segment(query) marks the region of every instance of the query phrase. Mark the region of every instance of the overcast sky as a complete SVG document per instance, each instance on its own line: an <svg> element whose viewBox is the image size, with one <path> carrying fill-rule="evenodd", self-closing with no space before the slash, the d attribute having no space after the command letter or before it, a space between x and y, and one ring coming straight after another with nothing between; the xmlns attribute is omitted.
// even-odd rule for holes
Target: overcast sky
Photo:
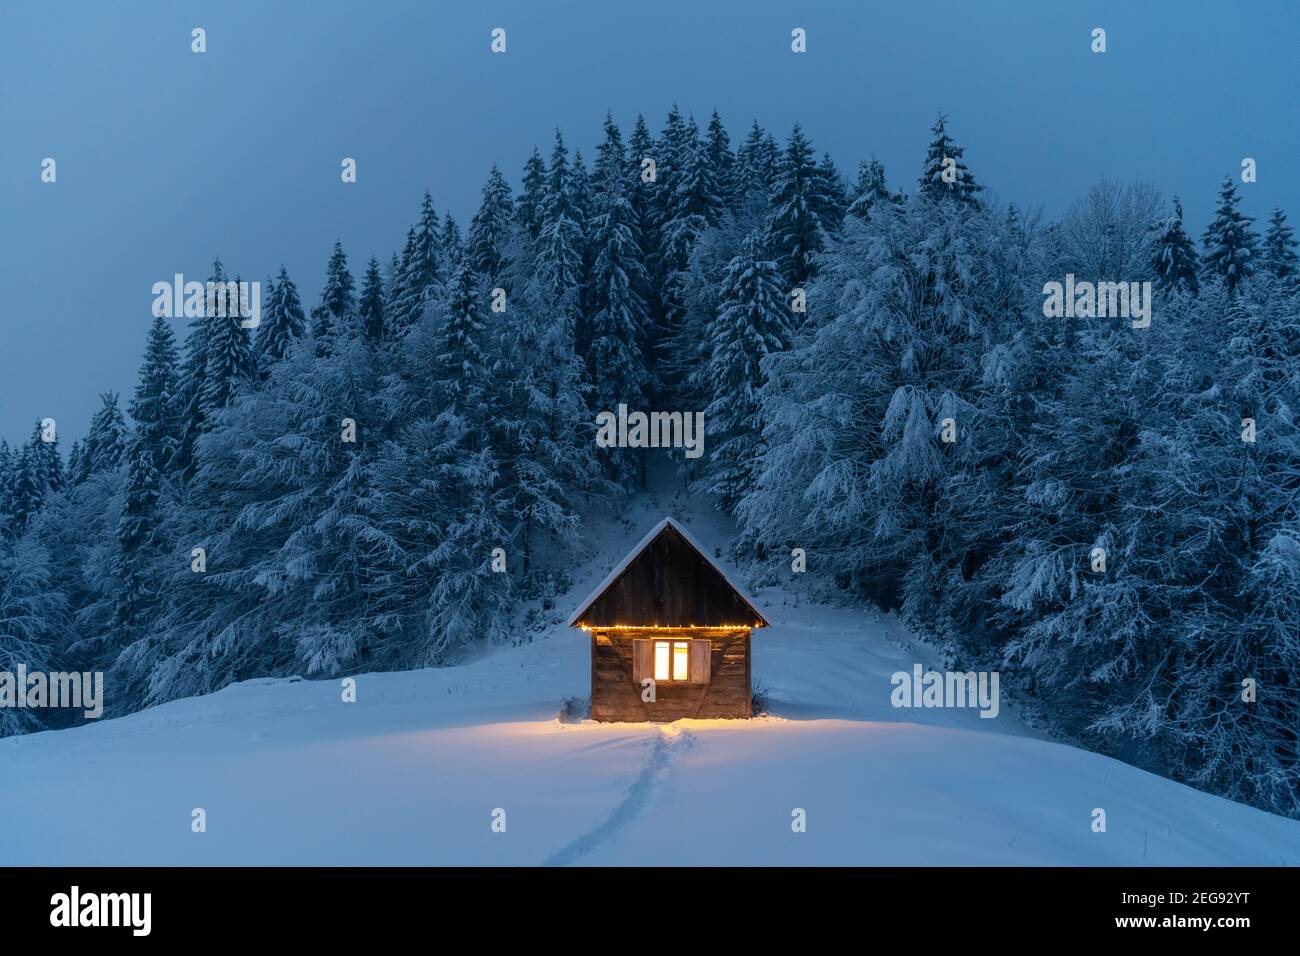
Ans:
<svg viewBox="0 0 1300 956"><path fill-rule="evenodd" d="M416 216L424 188L466 225L491 162L498 161L516 189L522 165L534 143L548 150L555 126L591 160L607 108L628 134L638 111L658 130L673 101L702 121L717 106L736 143L755 116L782 140L796 119L848 177L872 152L883 161L893 187L912 189L937 109L944 109L974 175L1002 200L1039 206L1054 217L1101 176L1146 180L1183 199L1190 230L1198 237L1210 214L1220 178L1256 158L1259 182L1242 187L1245 211L1263 220L1277 204L1299 219L1296 50L1300 48L1300 4L1290 1L1112 3L690 0L686 2L454 2L225 0L219 3L0 1L0 436L22 440L37 417L54 416L65 446L84 433L102 390L130 395L150 318L151 285L178 272L202 281L215 255L244 279L262 279L284 262L309 307L315 304L333 240L341 237L355 275L373 253L386 263ZM489 53L489 31L507 29L508 53ZM790 30L807 29L808 54L790 53ZM358 183L340 183L340 159L357 159ZM1106 28L1108 52L1090 53L1090 31ZM57 159L57 184L39 180L44 157ZM208 52L192 54L190 32L206 28Z"/></svg>

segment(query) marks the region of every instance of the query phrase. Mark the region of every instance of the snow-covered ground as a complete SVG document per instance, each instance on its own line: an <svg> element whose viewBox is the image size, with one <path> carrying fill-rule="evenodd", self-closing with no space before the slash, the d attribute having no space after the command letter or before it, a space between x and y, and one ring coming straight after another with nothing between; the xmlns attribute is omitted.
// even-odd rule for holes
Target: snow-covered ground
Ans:
<svg viewBox="0 0 1300 956"><path fill-rule="evenodd" d="M755 595L775 624L754 638L754 677L769 688L771 717L749 721L681 721L671 725L560 723L560 700L588 695L588 636L557 624L532 644L496 650L455 668L360 676L356 703L342 703L339 681L257 680L85 727L0 740L0 865L222 864L1300 864L1300 824L1200 792L1111 759L1042 738L1019 724L1006 706L996 719L980 719L974 710L895 709L889 704L891 673L938 661L894 619L873 611L821 605L769 587ZM610 523L554 612L561 620L665 511L680 517L707 546L723 545L728 531L720 519L662 491L639 500L627 523ZM1092 832L1093 808L1106 810L1106 833ZM190 831L195 807L206 813L206 833ZM791 830L796 808L806 813L806 833ZM505 833L492 830L495 810L504 810Z"/></svg>

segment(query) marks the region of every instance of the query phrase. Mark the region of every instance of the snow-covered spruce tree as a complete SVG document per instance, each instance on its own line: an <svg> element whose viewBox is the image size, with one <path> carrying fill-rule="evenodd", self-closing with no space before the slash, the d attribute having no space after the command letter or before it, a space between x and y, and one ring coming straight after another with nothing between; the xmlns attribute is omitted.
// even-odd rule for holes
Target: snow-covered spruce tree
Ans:
<svg viewBox="0 0 1300 956"><path fill-rule="evenodd" d="M707 164L714 178L715 192L723 209L734 207L737 193L736 168L736 160L730 146L730 139L719 113L714 108L707 128L704 147Z"/></svg>
<svg viewBox="0 0 1300 956"><path fill-rule="evenodd" d="M985 413L980 405L990 364L996 369L1001 303L987 301L983 253L998 240L997 217L971 214L952 203L921 200L874 211L869 223L851 219L809 290L809 310L826 318L802 326L791 349L771 355L762 368L767 380L760 393L764 451L755 482L735 510L741 527L740 543L785 553L799 545L837 569L838 581L890 602L901 601L910 618L925 622L942 603L943 584L964 556L947 551L941 500L947 487L969 468Z"/></svg>
<svg viewBox="0 0 1300 956"><path fill-rule="evenodd" d="M551 257L553 248L542 247L535 256L525 241L514 259L509 284L512 291L508 313L493 320L495 387L491 394L492 426L501 449L499 459L507 514L512 515L511 553L520 555L524 588L529 588L536 569L531 554L540 535L563 547L576 544L578 525L576 501L599 489L611 495L616 489L599 482L600 466L595 456L594 425L587 406L583 362L576 352L572 324L566 317L577 292L557 280L564 271Z"/></svg>
<svg viewBox="0 0 1300 956"><path fill-rule="evenodd" d="M776 176L780 157L778 148L774 140L755 119L737 152L736 173L736 205L757 204L766 210Z"/></svg>
<svg viewBox="0 0 1300 956"><path fill-rule="evenodd" d="M306 317L295 285L282 264L277 280L268 284L273 291L268 297L268 304L256 333L256 355L258 368L263 376L269 375L269 366L283 358L293 344L302 337L306 327Z"/></svg>
<svg viewBox="0 0 1300 956"><path fill-rule="evenodd" d="M467 415L472 408L476 415L481 414L486 391L489 359L484 347L486 335L485 313L481 300L482 293L477 276L467 265L461 265L453 275L448 286L448 299L444 313L436 328L437 344L431 367L434 404L430 409L451 407ZM474 421L474 425L483 425L483 421Z"/></svg>
<svg viewBox="0 0 1300 956"><path fill-rule="evenodd" d="M420 317L426 301L440 297L445 273L445 255L441 242L442 227L430 194L426 191L423 198L419 220L410 236L409 254L403 251L403 273L395 299L390 305L389 314L395 337L399 339Z"/></svg>
<svg viewBox="0 0 1300 956"><path fill-rule="evenodd" d="M963 160L964 148L951 139L946 129L946 117L940 112L931 131L932 135L919 180L920 193L933 200L948 198L967 204L978 203L978 194L984 187L977 183Z"/></svg>
<svg viewBox="0 0 1300 956"><path fill-rule="evenodd" d="M377 401L377 358L351 322L333 328L329 352L314 348L310 338L275 364L262 390L239 392L230 406L217 411L199 445L200 467L192 483L165 512L159 540L174 542L159 589L167 604L151 618L149 632L124 650L116 666L121 678L141 687L141 702L150 703L213 690L249 676L340 672L367 660L382 660L383 637L395 627L384 603L385 556L392 552L371 515L370 469L375 435L381 430L384 412ZM200 574L191 569L191 548L204 548L206 567Z"/></svg>
<svg viewBox="0 0 1300 956"><path fill-rule="evenodd" d="M50 495L63 489L66 482L65 467L60 453L56 430L52 441L43 440L47 431L42 421L37 421L28 442L33 467L42 502Z"/></svg>
<svg viewBox="0 0 1300 956"><path fill-rule="evenodd" d="M643 268L635 212L626 195L628 189L619 164L611 164L607 181L603 182L604 212L593 222L596 255L592 270L590 302L593 311L585 357L589 378L592 383L591 404L596 411L616 409L620 401L630 408L645 408L652 384L645 360L645 344L650 318L644 295L649 279ZM644 480L642 457L633 459L614 448L605 459L609 475L626 485Z"/></svg>
<svg viewBox="0 0 1300 956"><path fill-rule="evenodd" d="M873 206L881 202L889 202L898 203L904 201L902 196L889 190L883 164L873 156L871 160L859 163L857 180L852 189L852 197L846 212L863 220L868 217Z"/></svg>
<svg viewBox="0 0 1300 956"><path fill-rule="evenodd" d="M492 549L506 542L497 456L489 441L488 395L490 390L486 322L479 279L469 268L461 268L450 283L446 313L436 337L438 351L434 359L433 391L442 401L444 410L433 419L433 429L447 437L430 464L449 479L443 533L432 550L439 562L427 609L430 661L479 641L500 639L510 611L509 576L492 571Z"/></svg>
<svg viewBox="0 0 1300 956"><path fill-rule="evenodd" d="M1199 292L1198 261L1193 242L1183 229L1183 214L1180 200L1176 195L1173 200L1173 215L1157 223L1155 227L1153 263L1157 279L1164 289L1187 291L1194 295Z"/></svg>
<svg viewBox="0 0 1300 956"><path fill-rule="evenodd" d="M11 456L3 510L7 518L5 532L12 537L21 536L34 516L40 511L49 492L48 486L42 479L36 452L29 442L21 446Z"/></svg>
<svg viewBox="0 0 1300 956"><path fill-rule="evenodd" d="M499 287L509 266L508 256L511 228L514 213L510 187L498 167L494 164L483 187L481 205L471 221L467 246L468 264L483 280L489 288Z"/></svg>
<svg viewBox="0 0 1300 956"><path fill-rule="evenodd" d="M358 305L359 318L362 336L372 348L377 348L385 339L385 297L384 284L378 260L372 256L363 279L361 295Z"/></svg>
<svg viewBox="0 0 1300 956"><path fill-rule="evenodd" d="M155 535L159 521L158 511L162 495L162 479L156 459L147 442L138 439L132 443L121 512L116 528L118 548L114 570L121 583L115 595L113 622L125 641L134 638L149 619L156 605L156 566L160 544Z"/></svg>
<svg viewBox="0 0 1300 956"><path fill-rule="evenodd" d="M332 338L345 326L351 325L356 313L355 282L348 268L346 255L340 241L336 240L333 250L327 265L326 277L319 304L311 311L312 325L312 334L317 349L323 353L328 352Z"/></svg>
<svg viewBox="0 0 1300 956"><path fill-rule="evenodd" d="M264 378L267 372L263 365L275 359L267 353L270 340L265 331L268 326L282 324L280 313L280 291L274 279L268 275L264 284L265 293L259 323L251 336L254 359L254 364L257 369L259 378Z"/></svg>
<svg viewBox="0 0 1300 956"><path fill-rule="evenodd" d="M709 487L729 514L751 487L759 456L762 422L759 413L758 393L765 379L762 363L766 356L787 349L792 336L790 314L781 291L782 278L775 262L767 258L761 239L753 235L744 242L740 252L730 263L719 293L719 310L710 330L711 355L706 369L713 397L705 411L705 421L712 438L713 449L709 458Z"/></svg>
<svg viewBox="0 0 1300 956"><path fill-rule="evenodd" d="M688 290L691 258L705 232L718 227L726 210L708 159L707 144L700 139L695 122L691 119L680 134L677 154L671 158L672 191L665 209L660 231L663 277L659 295L663 310L659 330L653 344L660 385L679 403L687 398L688 379L694 368L691 363L699 343L688 323Z"/></svg>
<svg viewBox="0 0 1300 956"><path fill-rule="evenodd" d="M556 318L567 326L567 335L572 337L579 315L585 235L573 202L574 197L569 181L568 155L561 135L557 129L547 175L542 226L535 245L536 255L534 278L556 311Z"/></svg>
<svg viewBox="0 0 1300 956"><path fill-rule="evenodd" d="M502 636L509 613L510 576L492 571L492 549L510 546L509 532L503 525L503 493L494 442L492 399L497 383L481 280L464 262L449 282L446 300L432 305L413 327L399 356L400 373L390 378L382 402L402 411L395 440L384 443L375 465L376 516L383 535L394 547L390 582L385 593L400 624L400 641L410 659L425 663L444 663L473 643Z"/></svg>
<svg viewBox="0 0 1300 956"><path fill-rule="evenodd" d="M535 147L525 165L521 191L516 201L516 219L534 240L540 236L544 218L547 190L547 169L539 150Z"/></svg>
<svg viewBox="0 0 1300 956"><path fill-rule="evenodd" d="M1143 616L1116 646L1113 622L1087 632L1095 643L1123 648L1133 676L1100 698L1095 729L1137 741L1156 751L1160 766L1179 779L1292 816L1300 812L1300 775L1289 730L1297 716L1293 677L1284 661L1294 660L1298 643L1286 624L1298 602L1291 571L1298 460L1292 409L1300 398L1285 368L1295 364L1297 312L1289 296L1257 295L1247 282L1231 293L1218 282L1195 302L1173 302L1172 342L1157 353L1161 379L1139 389L1144 423L1133 474L1148 477L1144 496L1122 500L1132 519L1118 518L1133 543L1124 558L1143 590L1133 605ZM1261 688L1257 700L1246 697L1247 677ZM1256 441L1246 441L1246 416L1254 420ZM1133 629L1143 630L1146 640L1134 641Z"/></svg>
<svg viewBox="0 0 1300 956"><path fill-rule="evenodd" d="M1287 221L1285 213L1279 208L1275 208L1272 213L1264 240L1264 249L1260 265L1278 279L1291 279L1296 276L1298 259L1294 248L1298 243L1293 237L1293 231Z"/></svg>
<svg viewBox="0 0 1300 956"><path fill-rule="evenodd" d="M459 225L448 211L444 216L442 229L440 237L440 245L443 258L443 265L442 274L449 277L459 265L464 253L464 242Z"/></svg>
<svg viewBox="0 0 1300 956"><path fill-rule="evenodd" d="M164 477L180 440L175 398L178 386L177 351L174 337L165 319L155 318L148 335L146 347L129 410L135 423L135 434L127 456L127 473L121 508L114 529L115 546L110 563L114 577L111 622L117 632L108 643L118 649L138 638L160 601L158 593L158 564L166 548L158 536Z"/></svg>
<svg viewBox="0 0 1300 956"><path fill-rule="evenodd" d="M13 541L0 537L0 672L16 673L20 664L32 672L47 670L57 655L57 645L66 626L66 600L62 593L51 588L50 557L41 546L29 539ZM0 737L21 733L39 728L41 711L28 708L0 707Z"/></svg>
<svg viewBox="0 0 1300 956"><path fill-rule="evenodd" d="M237 313L235 315L213 316L208 327L206 350L207 365L204 376L201 409L204 420L208 420L219 409L229 404L237 390L251 383L257 375L251 337Z"/></svg>
<svg viewBox="0 0 1300 956"><path fill-rule="evenodd" d="M847 212L849 201L845 184L829 153L824 153L822 161L817 168L822 180L820 188L816 193L817 201L815 210L825 229L829 232L838 230Z"/></svg>
<svg viewBox="0 0 1300 956"><path fill-rule="evenodd" d="M185 343L185 355L179 378L178 397L181 404L180 423L180 439L167 470L177 473L185 480L191 478L197 466L195 451L196 444L206 425L203 408L208 357L208 342L214 317L209 315L205 300L204 314L191 320ZM220 288L229 281L219 258L214 260L212 273L208 280L208 288Z"/></svg>
<svg viewBox="0 0 1300 956"><path fill-rule="evenodd" d="M85 481L92 473L103 470L112 470L118 468L127 456L130 442L130 431L119 407L117 394L112 392L101 393L101 407L93 416L86 439L80 447L76 469L69 468L70 481L75 484Z"/></svg>
<svg viewBox="0 0 1300 956"><path fill-rule="evenodd" d="M9 492L14 464L14 453L6 439L0 436L0 536L5 535L9 515L7 509L9 505Z"/></svg>
<svg viewBox="0 0 1300 956"><path fill-rule="evenodd" d="M814 256L825 247L827 224L822 221L821 215L833 205L827 194L826 177L816 164L813 149L797 123L782 154L771 189L772 212L767 234L767 249L780 268L787 293L794 288L804 286L814 271Z"/></svg>
<svg viewBox="0 0 1300 956"><path fill-rule="evenodd" d="M391 263L386 290L386 324L391 343L400 342L408 327L397 305L406 298L406 278L414 252L415 238L415 231L413 227L408 229L403 250L399 257L395 254Z"/></svg>
<svg viewBox="0 0 1300 956"><path fill-rule="evenodd" d="M1205 230L1203 237L1202 278L1206 282L1218 280L1223 283L1230 295L1235 295L1239 286L1254 273L1258 254L1258 240L1250 226L1255 220L1239 211L1236 186L1231 176L1225 176L1220 189L1219 199L1214 218Z"/></svg>
<svg viewBox="0 0 1300 956"><path fill-rule="evenodd" d="M644 294L650 322L643 345L647 369L653 374L655 367L653 348L657 340L657 324L663 308L659 286L656 279L662 258L659 212L663 204L662 197L664 186L659 177L659 166L663 158L659 153L654 139L643 116L638 114L633 130L628 140L627 158L628 162L627 181L630 187L626 195L634 212L642 254L641 263L650 281ZM647 159L653 163L653 178L648 178L652 169L645 165ZM652 394L658 394L658 384L652 385Z"/></svg>

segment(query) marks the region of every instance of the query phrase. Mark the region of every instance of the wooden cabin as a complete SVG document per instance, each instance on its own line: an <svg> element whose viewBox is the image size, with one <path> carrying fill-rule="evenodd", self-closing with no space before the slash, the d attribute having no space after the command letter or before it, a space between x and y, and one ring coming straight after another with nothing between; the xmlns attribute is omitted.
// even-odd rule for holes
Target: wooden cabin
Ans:
<svg viewBox="0 0 1300 956"><path fill-rule="evenodd" d="M748 718L752 715L751 636L753 629L770 625L756 605L682 525L668 517L659 522L578 608L568 621L591 634L591 717L599 721L670 721L682 718Z"/></svg>

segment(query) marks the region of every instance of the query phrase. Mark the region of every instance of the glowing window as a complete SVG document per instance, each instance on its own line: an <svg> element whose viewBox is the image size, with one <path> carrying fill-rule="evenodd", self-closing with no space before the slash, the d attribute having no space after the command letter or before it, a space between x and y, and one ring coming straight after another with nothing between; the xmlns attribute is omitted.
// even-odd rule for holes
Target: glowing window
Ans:
<svg viewBox="0 0 1300 956"><path fill-rule="evenodd" d="M658 682L689 682L689 641L656 641L654 647L654 679Z"/></svg>
<svg viewBox="0 0 1300 956"><path fill-rule="evenodd" d="M664 641L656 641L654 651L654 680L659 681L670 681L670 642Z"/></svg>

